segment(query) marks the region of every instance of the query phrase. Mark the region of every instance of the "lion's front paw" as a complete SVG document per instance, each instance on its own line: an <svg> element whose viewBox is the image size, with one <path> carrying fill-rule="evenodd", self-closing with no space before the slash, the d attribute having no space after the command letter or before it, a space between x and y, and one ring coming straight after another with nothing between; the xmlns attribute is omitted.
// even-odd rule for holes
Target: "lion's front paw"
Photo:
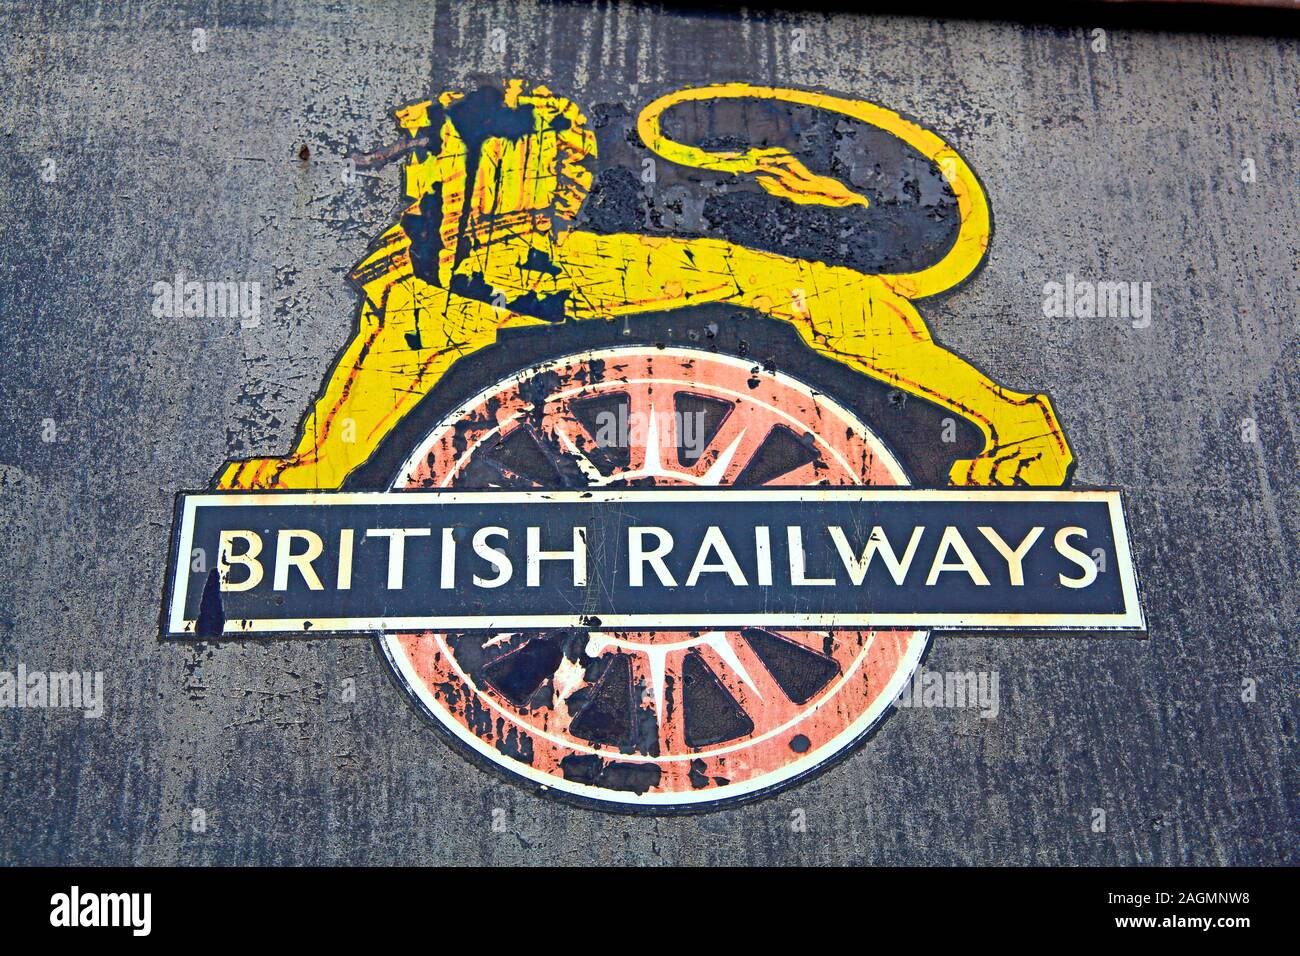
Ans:
<svg viewBox="0 0 1300 956"><path fill-rule="evenodd" d="M1036 486L1049 487L1063 485L1068 477L1071 460L1068 450L1063 451L1058 442L1046 437L1005 445L996 446L977 458L957 460L950 470L950 483L959 486Z"/></svg>
<svg viewBox="0 0 1300 956"><path fill-rule="evenodd" d="M255 458L245 460L230 462L218 477L217 486L219 490L254 490L276 488L279 484L279 478L286 464L282 458Z"/></svg>

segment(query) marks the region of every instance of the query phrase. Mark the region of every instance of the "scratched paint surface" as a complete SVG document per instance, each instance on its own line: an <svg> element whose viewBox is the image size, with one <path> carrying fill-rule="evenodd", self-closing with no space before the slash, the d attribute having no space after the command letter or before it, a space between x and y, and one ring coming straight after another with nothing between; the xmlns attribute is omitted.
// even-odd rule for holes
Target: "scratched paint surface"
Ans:
<svg viewBox="0 0 1300 956"><path fill-rule="evenodd" d="M705 17L647 9L448 4L331 10L243 5L217 11L208 54L190 52L189 33L213 8L86 14L58 4L4 12L5 78L20 95L0 105L5 146L0 275L5 350L1 607L5 666L103 669L108 704L102 721L59 712L3 712L0 856L19 861L523 861L1267 862L1294 858L1294 461L1296 196L1293 188L1295 41L1114 32L1108 57L1090 55L1084 30L841 15ZM998 670L1005 698L997 720L955 710L900 710L866 749L794 792L711 816L669 820L611 818L536 798L454 757L396 695L373 647L360 643L158 648L153 638L172 491L207 484L215 461L283 454L356 320L355 289L343 280L369 239L391 225L401 180L395 165L341 186L341 156L392 141L390 108L420 92L475 88L475 74L527 76L588 109L597 135L655 97L703 82L822 88L902 111L956 146L977 171L998 220L987 263L976 282L917 306L937 339L1001 382L1051 393L1076 462L1075 483L1124 487L1153 630L1149 642L950 640L933 646L926 667ZM773 213L794 204L757 186L705 204L666 162L656 197L634 196L635 229L617 195L627 179L595 179L579 216L603 233L655 231L737 241L764 231L777 252L881 275L907 270L928 239L917 233L907 250L877 249L850 225L860 206L821 206L809 217ZM1041 286L1067 272L1153 281L1156 325L1142 336L1120 321L1044 319ZM261 327L150 316L149 286L181 270L201 278L260 279L269 292ZM752 319L738 332L714 312L672 321L680 337L710 335L779 368L790 343ZM886 389L864 393L863 416L874 420L901 401ZM1086 826L1093 806L1111 809L1105 836ZM36 172L53 156L62 175L51 191ZM1247 153L1263 173L1251 186L1236 176ZM40 422L61 422L61 441L41 442ZM1242 677L1258 680L1258 701L1242 705ZM788 38L797 26L813 41L796 57ZM1260 443L1241 441L1245 417L1259 423ZM190 830L194 808L208 809L207 833ZM498 27L506 33L509 55L484 41ZM510 364L486 349L483 375ZM808 813L808 832L790 831L794 809ZM504 835L489 825L498 807L511 823ZM358 699L344 704L339 686L351 679Z"/></svg>

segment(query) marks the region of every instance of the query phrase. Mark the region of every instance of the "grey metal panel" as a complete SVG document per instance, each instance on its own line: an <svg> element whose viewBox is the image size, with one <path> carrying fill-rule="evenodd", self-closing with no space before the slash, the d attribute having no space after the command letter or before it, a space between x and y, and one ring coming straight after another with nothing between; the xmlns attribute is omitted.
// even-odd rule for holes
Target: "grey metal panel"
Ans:
<svg viewBox="0 0 1300 956"><path fill-rule="evenodd" d="M1261 863L1295 861L1296 264L1300 240L1295 111L1300 64L1294 39L1109 31L1103 53L1088 29L825 13L718 16L627 4L348 3L137 6L17 3L0 14L0 338L5 368L0 380L0 668L103 670L104 718L59 711L0 710L0 861L17 862L1085 863ZM702 816L655 820L606 815L531 795L460 759L402 699L367 641L230 645L201 652L155 641L173 492L204 485L227 456L281 453L353 320L355 300L343 277L396 207L397 169L342 183L341 157L392 140L391 106L503 72L546 82L582 103L640 103L682 84L732 80L827 88L902 110L957 144L981 175L997 218L990 260L978 279L926 311L938 337L999 377L1051 391L1077 453L1076 484L1124 489L1151 633L1147 642L981 637L937 639L926 667L998 672L1003 700L995 720L955 709L902 709L858 752L817 779L764 802ZM183 270L194 277L254 280L270 291L260 325L152 317L150 286ZM1044 318L1041 287L1068 274L1153 283L1154 322ZM1093 809L1107 810L1107 832L1092 832ZM192 29L206 29L207 52L192 51ZM207 832L192 832L193 810L206 810ZM1243 703L1242 680L1256 681L1257 700ZM340 700L343 681L356 681L356 702Z"/></svg>

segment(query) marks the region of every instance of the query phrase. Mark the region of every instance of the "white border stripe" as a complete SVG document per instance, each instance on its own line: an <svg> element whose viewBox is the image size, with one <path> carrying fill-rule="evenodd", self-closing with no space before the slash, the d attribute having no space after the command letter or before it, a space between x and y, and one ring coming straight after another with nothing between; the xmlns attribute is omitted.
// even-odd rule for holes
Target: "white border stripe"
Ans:
<svg viewBox="0 0 1300 956"><path fill-rule="evenodd" d="M498 491L278 492L237 492L184 494L185 502L204 507L238 506L463 504L488 500L504 505L539 501L616 502L633 500L655 502L689 499L761 500L802 502L829 499L864 501L908 500L923 501L1010 501L1035 502L1104 501L1118 506L1120 493L1116 490L1018 490L916 489L900 486L891 489L845 485L820 488L737 489L729 486L716 488L685 487L671 490L653 489L600 489L552 491Z"/></svg>

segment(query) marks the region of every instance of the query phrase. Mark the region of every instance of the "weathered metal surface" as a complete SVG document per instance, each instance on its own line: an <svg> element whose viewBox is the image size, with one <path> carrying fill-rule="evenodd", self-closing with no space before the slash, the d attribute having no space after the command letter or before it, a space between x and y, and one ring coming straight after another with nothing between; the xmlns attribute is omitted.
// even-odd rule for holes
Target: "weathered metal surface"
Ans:
<svg viewBox="0 0 1300 956"><path fill-rule="evenodd" d="M719 17L644 7L479 6L191 11L88 21L60 8L6 12L7 77L40 76L5 106L3 284L9 425L3 446L5 667L104 671L104 717L33 709L4 711L3 859L44 861L521 861L1270 862L1294 856L1294 463L1296 189L1294 178L1295 43L1255 38L1198 38L1056 29L823 14ZM206 484L215 460L282 454L354 320L355 303L341 276L392 217L396 169L353 176L343 157L390 141L386 110L445 87L472 88L475 73L525 75L610 114L705 81L832 89L901 110L962 147L999 217L990 260L978 282L925 309L937 337L998 379L1050 390L1071 440L1078 483L1126 490L1152 630L1147 643L951 638L930 651L927 668L996 675L1005 696L993 720L959 708L901 708L868 748L797 791L708 817L638 822L545 802L459 760L395 696L369 643L230 645L198 651L152 641L172 491ZM865 235L800 230L800 216L767 218L755 204L734 203L706 225L688 180L643 191L648 231L736 230L826 262L860 255ZM261 284L265 315L171 318L152 308L154 285L176 275ZM1151 282L1152 321L1054 315L1043 305L1048 283ZM781 333L751 322L733 345L779 367L793 358ZM678 335L736 337L723 315L684 317Z"/></svg>

